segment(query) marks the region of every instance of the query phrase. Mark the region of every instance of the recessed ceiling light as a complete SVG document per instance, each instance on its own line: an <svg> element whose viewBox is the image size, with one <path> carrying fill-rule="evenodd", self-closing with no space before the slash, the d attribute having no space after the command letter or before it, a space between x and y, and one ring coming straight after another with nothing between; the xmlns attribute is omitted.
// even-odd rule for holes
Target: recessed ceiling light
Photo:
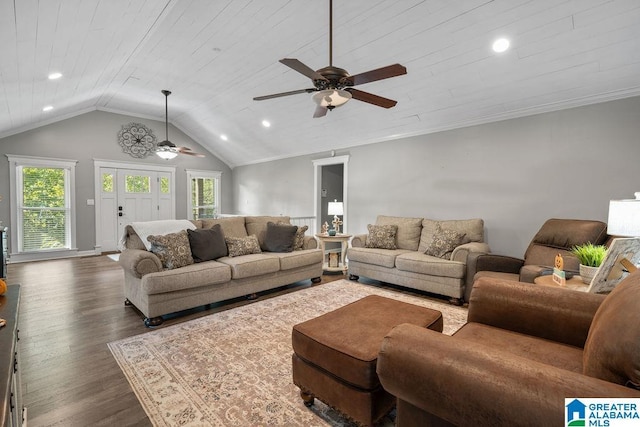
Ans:
<svg viewBox="0 0 640 427"><path fill-rule="evenodd" d="M51 80L53 80L58 79L62 77L62 74L58 72L54 72L54 73L49 74L48 78Z"/></svg>
<svg viewBox="0 0 640 427"><path fill-rule="evenodd" d="M53 110L54 107L50 105L43 107L42 111L45 112L47 112Z"/></svg>
<svg viewBox="0 0 640 427"><path fill-rule="evenodd" d="M221 136L220 134L220 138L224 141L228 141L228 139L227 135L222 134Z"/></svg>
<svg viewBox="0 0 640 427"><path fill-rule="evenodd" d="M268 128L272 125L271 124L268 120L263 120L262 123L263 126L267 128Z"/></svg>
<svg viewBox="0 0 640 427"><path fill-rule="evenodd" d="M500 38L493 42L492 48L496 53L500 53L505 51L509 48L510 44L509 40L504 38Z"/></svg>

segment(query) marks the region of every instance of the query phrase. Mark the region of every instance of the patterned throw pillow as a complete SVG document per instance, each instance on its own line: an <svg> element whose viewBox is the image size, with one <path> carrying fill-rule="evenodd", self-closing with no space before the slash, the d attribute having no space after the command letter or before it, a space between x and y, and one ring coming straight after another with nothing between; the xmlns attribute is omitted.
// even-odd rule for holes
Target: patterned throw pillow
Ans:
<svg viewBox="0 0 640 427"><path fill-rule="evenodd" d="M396 243L397 225L373 225L369 224L367 227L369 232L365 242L365 247L369 248L390 249L397 249Z"/></svg>
<svg viewBox="0 0 640 427"><path fill-rule="evenodd" d="M304 240L305 234L308 229L308 225L303 225L305 226L298 227L298 228L294 241L294 251L298 250L302 250L304 245Z"/></svg>
<svg viewBox="0 0 640 427"><path fill-rule="evenodd" d="M228 250L228 256L232 257L251 254L261 253L261 251L258 239L256 235L251 235L249 236L240 238L232 237L225 237L226 242Z"/></svg>
<svg viewBox="0 0 640 427"><path fill-rule="evenodd" d="M454 249L458 246L462 244L465 234L461 234L453 230L447 229L443 229L439 223L435 226L435 231L431 241L424 253L427 255L433 256L445 259L449 259Z"/></svg>
<svg viewBox="0 0 640 427"><path fill-rule="evenodd" d="M164 268L170 270L186 266L194 263L190 247L188 235L186 230L182 230L176 233L172 233L165 235L151 235L146 238L151 243L151 247L150 251L158 256Z"/></svg>

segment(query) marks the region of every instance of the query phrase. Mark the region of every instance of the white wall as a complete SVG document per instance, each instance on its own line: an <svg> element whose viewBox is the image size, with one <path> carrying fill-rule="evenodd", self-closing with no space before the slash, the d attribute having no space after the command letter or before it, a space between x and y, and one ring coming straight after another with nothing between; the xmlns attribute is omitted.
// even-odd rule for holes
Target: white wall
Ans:
<svg viewBox="0 0 640 427"><path fill-rule="evenodd" d="M379 214L449 219L479 217L485 220L486 239L495 253L522 256L528 243L544 221L550 217L607 220L609 199L632 198L635 191L640 191L640 97L636 97L562 111L357 147L337 154L350 154L348 184L349 204L348 233L363 233ZM313 159L329 157L329 153L234 168L233 189L238 196L236 208L239 212L302 215L313 215Z"/></svg>
<svg viewBox="0 0 640 427"><path fill-rule="evenodd" d="M166 125L162 122L98 111L88 113L15 135L0 139L0 195L4 196L0 204L0 220L5 225L10 227L9 185L9 164L5 154L60 158L78 160L76 170L77 234L77 246L80 251L93 251L95 243L95 217L94 206L87 206L86 199L96 199L94 192L94 159L172 166L176 166L176 217L187 218L187 197L185 168L216 171L222 171L222 201L223 213L230 213L233 203L231 185L232 174L229 167L175 127L170 125L169 132L170 140L178 146L187 146L198 152L206 154L205 158L180 155L173 160L165 161L152 154L144 159L136 159L123 152L118 142L117 135L123 125L133 122L141 123L151 128L160 141L164 140Z"/></svg>

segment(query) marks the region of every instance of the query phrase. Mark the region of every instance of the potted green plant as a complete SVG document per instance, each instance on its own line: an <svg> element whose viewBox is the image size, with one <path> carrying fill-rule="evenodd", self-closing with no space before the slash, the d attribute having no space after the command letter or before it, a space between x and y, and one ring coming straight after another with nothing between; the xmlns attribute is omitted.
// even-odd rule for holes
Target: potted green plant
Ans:
<svg viewBox="0 0 640 427"><path fill-rule="evenodd" d="M582 280L585 284L590 284L596 272L606 256L607 247L603 245L594 245L590 242L588 243L574 246L571 251L578 259L580 263L580 269L579 269Z"/></svg>

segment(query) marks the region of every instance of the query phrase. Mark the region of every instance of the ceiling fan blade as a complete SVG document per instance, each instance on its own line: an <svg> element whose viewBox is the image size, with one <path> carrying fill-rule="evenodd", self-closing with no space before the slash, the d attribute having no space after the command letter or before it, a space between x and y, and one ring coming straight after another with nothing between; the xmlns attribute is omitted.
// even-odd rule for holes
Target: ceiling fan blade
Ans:
<svg viewBox="0 0 640 427"><path fill-rule="evenodd" d="M313 80L327 80L326 78L298 60L291 58L285 58L278 61L283 64L304 75Z"/></svg>
<svg viewBox="0 0 640 427"><path fill-rule="evenodd" d="M327 113L328 109L325 107L318 105L314 113L313 118L317 118L324 117Z"/></svg>
<svg viewBox="0 0 640 427"><path fill-rule="evenodd" d="M354 99L368 103L385 108L389 108L394 107L397 103L397 101L386 98L366 92L359 90L351 88L346 88L345 90L349 91Z"/></svg>
<svg viewBox="0 0 640 427"><path fill-rule="evenodd" d="M303 89L286 92L269 95L264 96L254 97L253 100L257 101L271 99L281 97L298 94L303 93L310 93L315 91L318 90L314 88L311 88L307 89Z"/></svg>
<svg viewBox="0 0 640 427"><path fill-rule="evenodd" d="M186 147L176 147L176 151L182 154L193 155L191 156L201 157L205 157L205 155L203 154L197 153L192 151L190 148Z"/></svg>
<svg viewBox="0 0 640 427"><path fill-rule="evenodd" d="M347 77L346 80L351 81L355 85L359 85L375 81L403 75L407 73L406 67L399 64L394 64L389 66L384 67L358 74Z"/></svg>

